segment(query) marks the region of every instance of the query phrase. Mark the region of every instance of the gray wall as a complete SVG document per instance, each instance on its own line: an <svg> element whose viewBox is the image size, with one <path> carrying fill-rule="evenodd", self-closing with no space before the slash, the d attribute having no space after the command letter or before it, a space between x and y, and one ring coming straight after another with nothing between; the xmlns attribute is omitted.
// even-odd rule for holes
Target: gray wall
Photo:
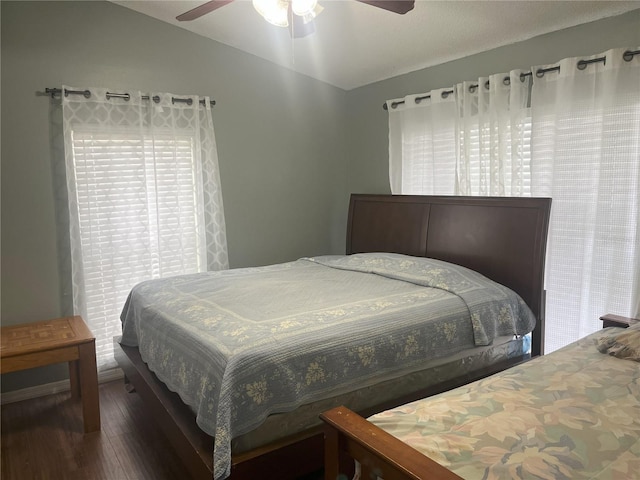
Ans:
<svg viewBox="0 0 640 480"><path fill-rule="evenodd" d="M344 252L347 195L351 192L388 193L387 115L381 104L387 99L446 86L483 75L552 62L568 56L589 55L615 47L640 45L640 11L554 33L346 92L273 65L242 52L106 2L1 2L2 70L1 289L1 321L5 325L55 317L60 314L58 266L49 141L48 99L35 93L62 84L210 95L218 101L214 111L231 267L273 263L316 254ZM51 367L2 376L2 390L7 391L65 378L65 368Z"/></svg>
<svg viewBox="0 0 640 480"><path fill-rule="evenodd" d="M291 260L306 255L343 253L347 207L344 114L345 91L295 73L236 50L114 4L103 2L1 2L2 120L1 248L2 252L1 311L3 325L47 319L61 314L48 121L49 99L35 93L64 84L79 87L94 86L205 95L215 98L214 116L227 227L230 262L232 267L266 264ZM2 376L2 386L5 391L66 376L65 368L50 368Z"/></svg>
<svg viewBox="0 0 640 480"><path fill-rule="evenodd" d="M541 36L525 41L492 50L362 87L348 92L347 101L350 144L348 172L348 191L363 193L390 193L388 174L388 116L382 105L386 100L445 87L467 80L515 69L528 69L532 66L553 63L563 58L596 54L618 47L632 48L640 46L640 9L623 15L586 24Z"/></svg>

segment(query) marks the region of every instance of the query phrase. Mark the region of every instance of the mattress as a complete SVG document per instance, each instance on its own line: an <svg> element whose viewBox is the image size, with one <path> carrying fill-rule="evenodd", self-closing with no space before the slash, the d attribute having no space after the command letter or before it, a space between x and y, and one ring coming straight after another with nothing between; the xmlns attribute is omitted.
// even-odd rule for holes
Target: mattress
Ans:
<svg viewBox="0 0 640 480"><path fill-rule="evenodd" d="M252 450L322 424L318 414L338 406L343 405L354 411L361 411L382 404L447 381L462 377L472 371L484 369L507 359L523 359L529 351L529 337L500 336L496 338L491 346L472 347L447 357L425 361L422 369L399 377L325 399L303 405L291 412L272 414L257 428L232 440L232 453L237 454Z"/></svg>
<svg viewBox="0 0 640 480"><path fill-rule="evenodd" d="M121 344L136 347L151 371L195 411L198 427L215 438L214 478L224 478L230 472L231 440L258 427L271 414L291 411L305 404L345 394L356 387L363 388L421 370L426 361L452 356L469 348L490 345L498 336L527 334L536 322L526 304L512 291L468 269L432 259L381 253L307 258L298 261L264 267L213 272L154 280L137 285L131 292L122 313L123 331Z"/></svg>

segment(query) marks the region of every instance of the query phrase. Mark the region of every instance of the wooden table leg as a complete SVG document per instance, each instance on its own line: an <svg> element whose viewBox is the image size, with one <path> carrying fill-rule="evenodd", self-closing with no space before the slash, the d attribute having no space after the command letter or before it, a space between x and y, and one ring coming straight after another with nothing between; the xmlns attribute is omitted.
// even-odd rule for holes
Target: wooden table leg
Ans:
<svg viewBox="0 0 640 480"><path fill-rule="evenodd" d="M81 394L79 379L79 363L76 359L76 361L72 361L68 362L69 369L70 387L72 398L80 398Z"/></svg>
<svg viewBox="0 0 640 480"><path fill-rule="evenodd" d="M83 409L84 431L88 433L100 430L100 413L96 362L95 351L95 341L78 345L79 351L79 382Z"/></svg>

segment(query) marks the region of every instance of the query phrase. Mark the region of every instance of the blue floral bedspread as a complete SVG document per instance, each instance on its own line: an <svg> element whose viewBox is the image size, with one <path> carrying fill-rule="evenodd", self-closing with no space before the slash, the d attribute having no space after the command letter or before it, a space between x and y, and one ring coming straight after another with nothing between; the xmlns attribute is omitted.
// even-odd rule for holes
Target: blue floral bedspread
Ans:
<svg viewBox="0 0 640 480"><path fill-rule="evenodd" d="M536 320L524 302L513 292L468 269L436 260L385 253L305 258L283 264L180 276L143 282L132 289L122 313L122 345L137 346L148 367L195 412L198 426L214 437L214 479L224 479L231 471L231 439L255 428L271 413L290 411L303 404L343 393L421 369L424 359L443 357L476 345L489 345L497 335L526 334L532 330Z"/></svg>

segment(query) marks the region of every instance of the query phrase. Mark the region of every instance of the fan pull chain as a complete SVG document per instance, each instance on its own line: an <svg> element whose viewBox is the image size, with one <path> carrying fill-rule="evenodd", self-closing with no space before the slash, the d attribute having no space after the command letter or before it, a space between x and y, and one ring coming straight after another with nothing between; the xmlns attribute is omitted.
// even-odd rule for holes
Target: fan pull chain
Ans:
<svg viewBox="0 0 640 480"><path fill-rule="evenodd" d="M291 36L290 34L291 44L291 56L292 66L295 66L295 29L294 14L291 5L289 5L288 13L290 14Z"/></svg>

